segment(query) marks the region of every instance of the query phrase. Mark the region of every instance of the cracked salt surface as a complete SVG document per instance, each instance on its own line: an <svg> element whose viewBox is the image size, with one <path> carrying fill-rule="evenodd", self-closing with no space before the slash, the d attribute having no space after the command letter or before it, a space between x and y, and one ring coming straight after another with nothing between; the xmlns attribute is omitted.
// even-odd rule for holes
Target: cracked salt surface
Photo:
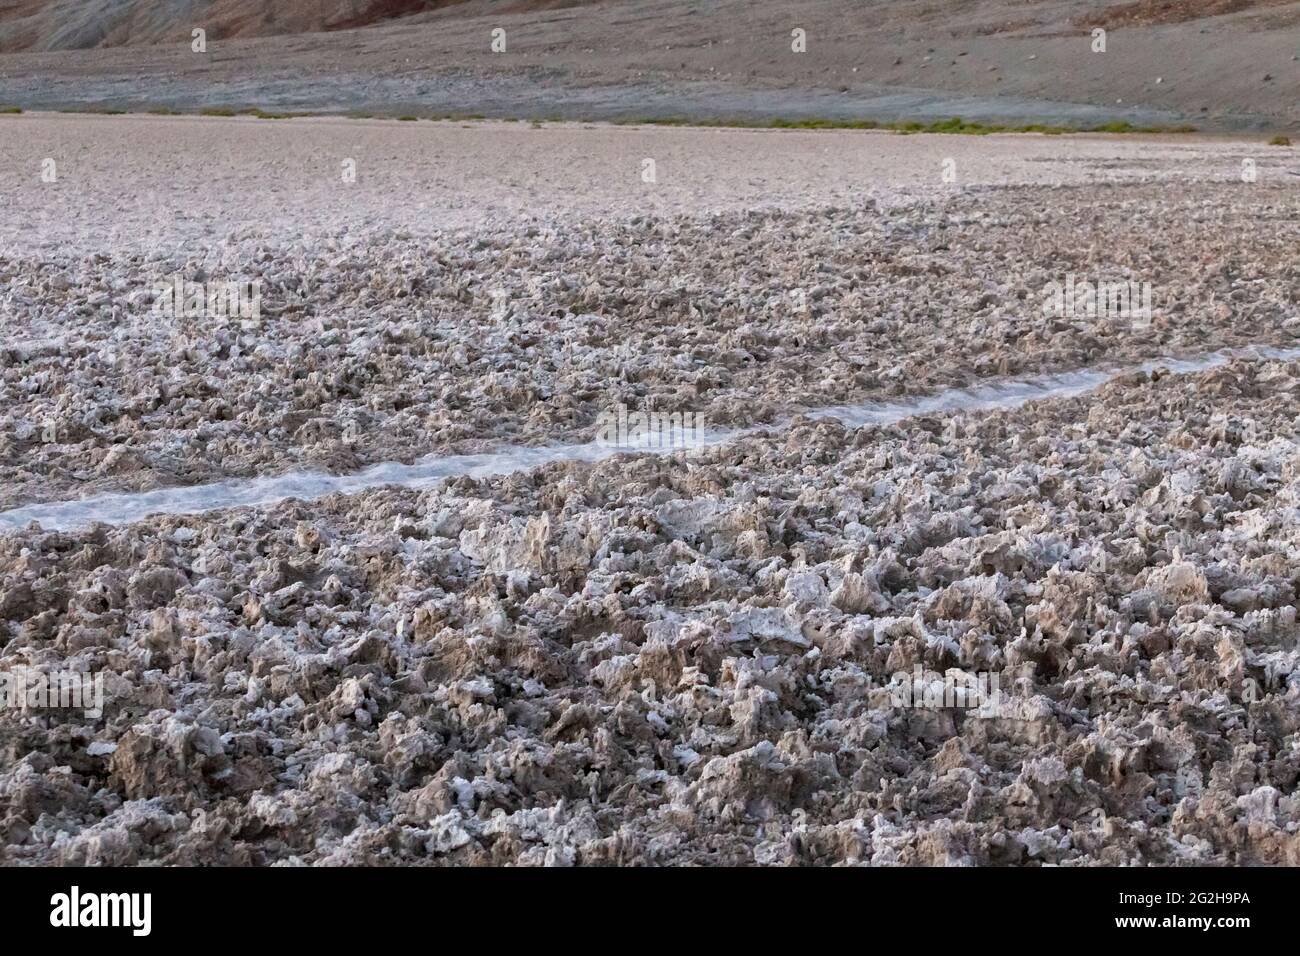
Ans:
<svg viewBox="0 0 1300 956"><path fill-rule="evenodd" d="M337 476L311 472L293 472L277 476L120 494L104 494L71 501L31 504L0 513L0 530L20 530L35 520L46 530L68 531L98 522L121 526L156 514L189 515L242 506L265 506L292 498L310 500L337 493L353 493L384 486L424 489L455 476L488 477L531 469L552 462L594 461L631 451L673 453L721 444L771 426L753 428L709 431L701 437L690 431L668 436L668 448L648 443L631 447L600 442L544 447L510 446L494 453L456 456L429 455L411 464L382 463L353 474ZM807 412L809 418L836 418L851 428L869 424L890 424L910 417L937 412L976 411L1015 407L1036 399L1075 397L1123 375L1163 368L1178 374L1208 370L1238 358L1288 361L1300 358L1300 348L1284 349L1261 347L1242 350L1223 350L1195 359L1159 359L1118 369L1077 371L945 391L901 402L832 406Z"/></svg>

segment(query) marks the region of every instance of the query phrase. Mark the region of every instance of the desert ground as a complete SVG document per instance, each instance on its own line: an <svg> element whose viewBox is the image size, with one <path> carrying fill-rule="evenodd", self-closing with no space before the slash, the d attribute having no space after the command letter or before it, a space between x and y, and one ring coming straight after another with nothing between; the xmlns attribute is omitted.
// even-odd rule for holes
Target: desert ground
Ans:
<svg viewBox="0 0 1300 956"><path fill-rule="evenodd" d="M0 119L0 670L104 674L103 714L0 708L0 862L15 864L1105 864L1300 864L1300 691L1295 559L1300 488L1300 175L1294 151L1253 136L901 135L882 131L713 129L594 124L25 114ZM704 419L711 439L682 451L590 450L604 416L619 408ZM158 314L157 284L177 275L198 283L259 282L260 315L219 319ZM1050 314L1043 290L1068 278L1149 282L1151 315ZM995 708L926 697L935 683L990 673L1001 682Z"/></svg>

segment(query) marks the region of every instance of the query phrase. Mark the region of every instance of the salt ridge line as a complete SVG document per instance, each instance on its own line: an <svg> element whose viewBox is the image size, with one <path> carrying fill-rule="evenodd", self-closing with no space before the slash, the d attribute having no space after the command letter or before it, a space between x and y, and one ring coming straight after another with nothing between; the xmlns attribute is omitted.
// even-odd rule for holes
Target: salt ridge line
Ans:
<svg viewBox="0 0 1300 956"><path fill-rule="evenodd" d="M772 426L706 432L702 439L685 432L670 451L646 445L640 449L594 442L546 447L509 446L497 452L476 455L426 456L411 464L382 463L353 474L337 476L316 472L291 472L284 475L129 493L101 494L71 501L31 504L0 513L0 531L20 530L35 520L46 530L67 531L99 522L111 525L128 524L156 514L175 515L197 514L241 506L267 506L291 498L310 500L336 493L353 493L384 486L424 489L456 476L491 477L526 470L553 462L594 461L637 450L665 454L717 445ZM1222 350L1197 359L1158 359L1118 369L1069 372L950 390L901 402L830 406L805 413L811 418L836 418L849 427L892 423L921 414L1013 408L1036 399L1075 397L1125 375L1163 368L1175 373L1197 372L1223 365L1236 358L1287 361L1300 358L1300 348L1283 349L1264 347L1243 350Z"/></svg>

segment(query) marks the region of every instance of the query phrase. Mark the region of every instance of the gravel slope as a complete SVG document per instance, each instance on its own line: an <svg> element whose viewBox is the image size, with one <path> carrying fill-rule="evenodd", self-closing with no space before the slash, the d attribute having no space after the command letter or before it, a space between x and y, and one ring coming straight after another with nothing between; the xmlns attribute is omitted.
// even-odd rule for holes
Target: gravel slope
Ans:
<svg viewBox="0 0 1300 956"><path fill-rule="evenodd" d="M167 45L0 55L0 100L33 109L90 106L140 109L159 106L188 110L217 106L338 112L365 110L386 114L472 113L515 118L630 119L657 117L781 119L816 116L885 120L945 119L954 115L989 122L1089 125L1124 119L1139 125L1192 124L1206 130L1295 130L1300 122L1300 62L1294 40L1300 24L1300 2L1172 5L1193 12L1191 17L1153 18L1127 4L1095 0L966 0L958 10L928 0L807 0L797 5L750 0L628 0L531 11L495 0L476 0L420 16L358 30L225 40L214 9L208 54L191 53L188 19ZM1091 30L1104 23L1109 30L1106 52L1093 52ZM493 54L489 47L494 29L506 29L507 51ZM806 31L806 53L791 51L793 29ZM306 11L328 17L336 3Z"/></svg>

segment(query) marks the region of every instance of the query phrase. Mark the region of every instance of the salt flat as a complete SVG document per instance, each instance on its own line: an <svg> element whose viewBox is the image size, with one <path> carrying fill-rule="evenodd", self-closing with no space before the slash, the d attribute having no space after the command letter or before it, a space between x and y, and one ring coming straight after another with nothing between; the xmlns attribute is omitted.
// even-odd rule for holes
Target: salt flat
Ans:
<svg viewBox="0 0 1300 956"><path fill-rule="evenodd" d="M0 190L7 212L0 224L0 247L12 255L170 249L191 240L201 249L244 238L278 242L306 236L332 237L391 232L430 235L442 230L517 223L530 217L552 221L770 208L796 209L874 199L892 203L903 191L941 199L972 187L1160 181L1188 184L1238 181L1244 159L1253 160L1265 185L1300 169L1293 152L1253 142L1181 135L1164 137L1081 135L906 136L881 131L698 129L571 124L408 122L307 117L274 121L249 118L26 114L0 117ZM54 159L58 182L41 182L42 161ZM356 161L356 182L343 183L344 161ZM643 182L644 160L654 159L656 182ZM952 159L952 182L944 181L945 160Z"/></svg>
<svg viewBox="0 0 1300 956"><path fill-rule="evenodd" d="M1246 141L1194 137L902 136L890 134L318 119L0 116L0 509L144 492L193 513L0 532L0 666L75 670L105 676L104 715L93 720L0 710L1 862L270 864L1296 864L1299 183L1290 151ZM544 449L592 440L613 410L693 417L740 432L724 443L677 453L567 460ZM158 283L259 283L256 316L159 314ZM1122 279L1151 287L1152 309L1103 312L1050 308L1054 286ZM1043 390L1025 403L958 403L1007 379L1104 384ZM304 471L357 478L301 481L302 498L222 496L229 489L289 489ZM1000 686L987 708L955 703L952 681ZM425 468L419 487L373 486L368 478ZM479 470L449 467L450 455L483 455ZM1198 366L1195 360L1233 348L1235 357Z"/></svg>
<svg viewBox="0 0 1300 956"><path fill-rule="evenodd" d="M1252 345L1288 345L1296 179L1286 150L1215 138L1074 136L905 136L882 132L737 130L374 121L24 115L5 118L0 162L10 214L0 226L1 315L11 353L2 414L14 444L0 505L261 476L310 467L338 474L435 453L478 454L501 442L589 442L602 408L685 402L720 428L772 422L802 410L966 386L985 378L1051 372ZM1125 273L1153 284L1163 306L1150 324L1042 315L1041 291L1049 282ZM256 322L159 315L155 289L176 279L259 284L261 310ZM41 181L44 160L53 160L56 182ZM1223 272L1236 257L1249 261L1240 275Z"/></svg>

